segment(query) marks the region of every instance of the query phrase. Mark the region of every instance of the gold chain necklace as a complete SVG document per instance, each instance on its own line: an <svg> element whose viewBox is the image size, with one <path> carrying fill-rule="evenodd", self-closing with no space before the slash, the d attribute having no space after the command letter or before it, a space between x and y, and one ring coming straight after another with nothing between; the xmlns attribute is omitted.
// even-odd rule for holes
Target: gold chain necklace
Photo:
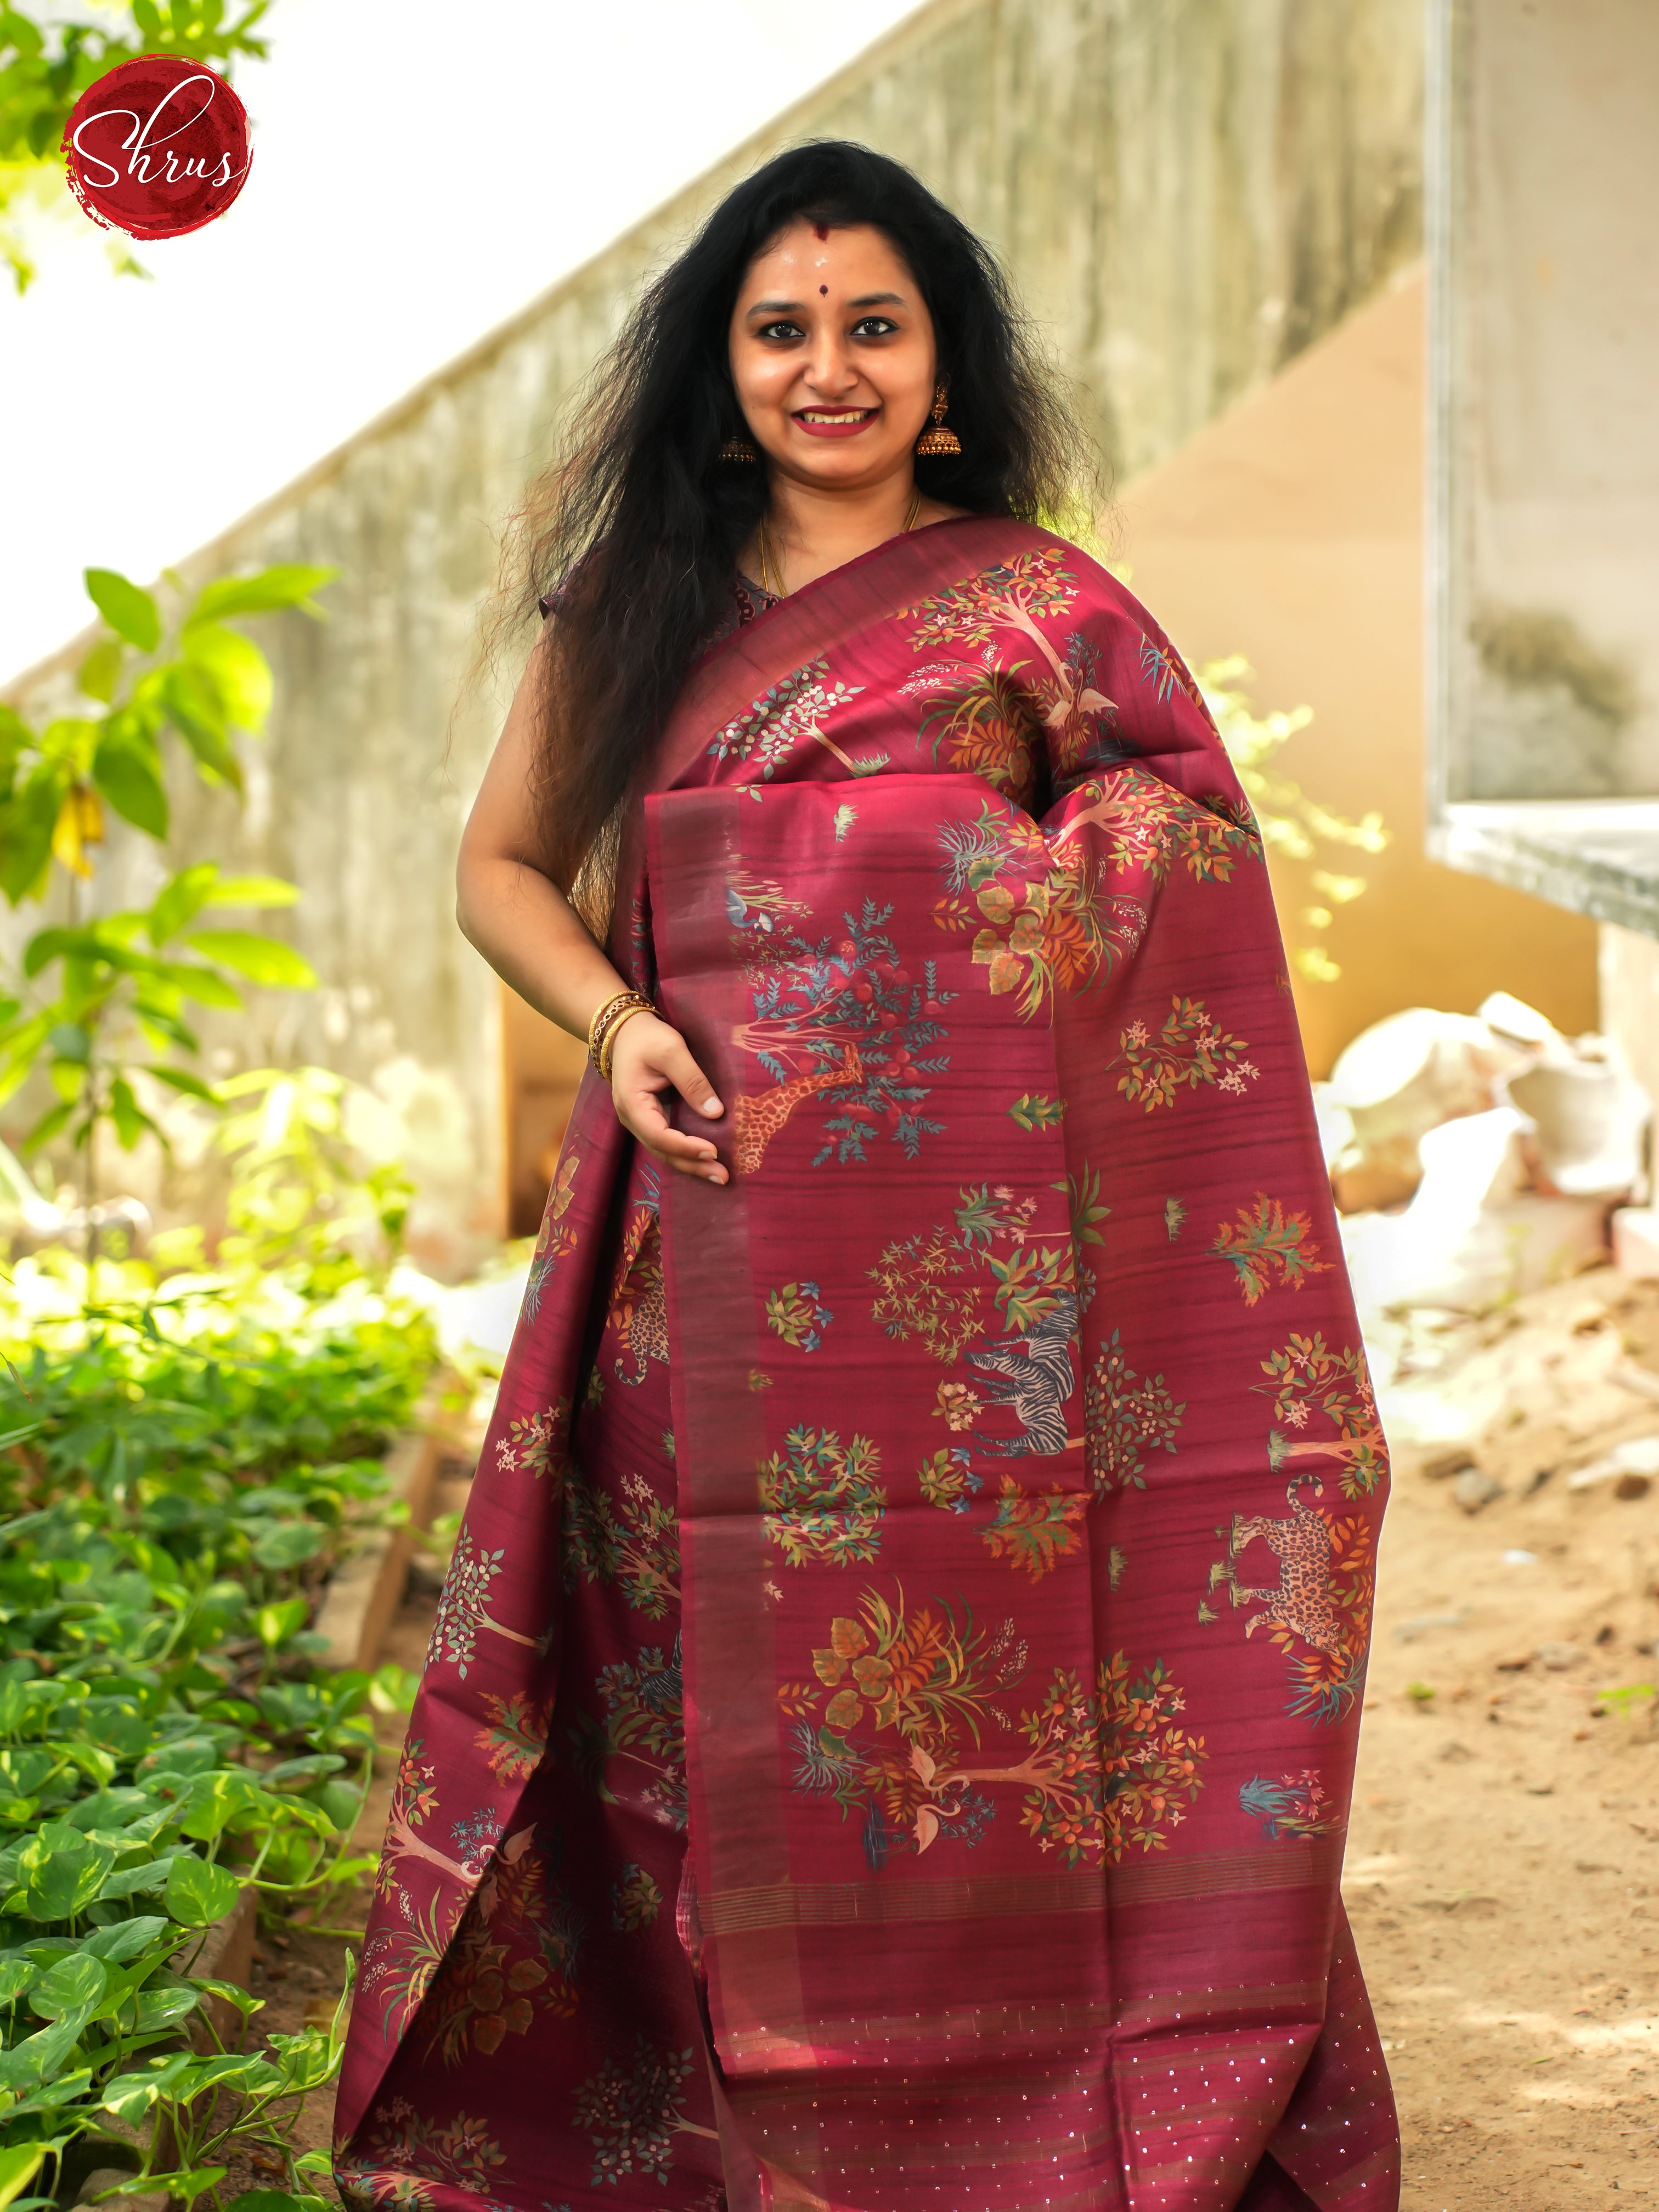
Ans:
<svg viewBox="0 0 1659 2212"><path fill-rule="evenodd" d="M769 596L780 599L787 596L781 573L773 558L766 520L763 516L758 525L757 544L761 573L759 581ZM921 495L919 488L914 489L900 534L906 534L914 529L920 513Z"/></svg>

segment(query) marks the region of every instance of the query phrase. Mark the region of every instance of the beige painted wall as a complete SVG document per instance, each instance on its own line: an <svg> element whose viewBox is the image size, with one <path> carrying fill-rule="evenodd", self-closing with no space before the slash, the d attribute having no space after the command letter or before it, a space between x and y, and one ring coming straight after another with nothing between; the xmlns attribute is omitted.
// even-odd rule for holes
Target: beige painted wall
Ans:
<svg viewBox="0 0 1659 2212"><path fill-rule="evenodd" d="M1001 251L1084 396L1119 474L1157 463L1372 293L1420 247L1421 0L935 0L833 80L181 567L192 581L273 560L339 563L325 626L288 616L263 625L278 703L251 772L247 813L181 792L174 851L282 872L303 887L291 933L329 985L313 1000L269 999L216 1043L228 1065L309 1057L377 1085L404 1113L419 1195L416 1243L432 1264L463 1267L503 1222L508 1190L524 1188L548 1133L506 1091L511 1070L531 1070L555 1114L563 1048L505 1020L495 981L453 928L452 872L459 827L499 722L500 700L464 684L478 605L493 578L496 524L546 455L557 413L611 336L630 295L730 184L779 146L812 136L854 136L911 163ZM155 864L135 841L113 854L104 890L118 904L151 894ZM74 653L58 656L15 688L33 703L69 702ZM538 283L533 224L526 228L526 289Z"/></svg>
<svg viewBox="0 0 1659 2212"><path fill-rule="evenodd" d="M1325 940L1343 972L1336 983L1297 982L1297 999L1311 1067L1322 1074L1342 1044L1373 1020L1413 1003L1469 1012L1493 988L1511 990L1574 1032L1595 1024L1595 930L1587 920L1428 860L1423 850L1425 765L1422 670L1423 298L1420 276L1410 271L1260 389L1124 490L1115 537L1132 584L1192 661L1242 652L1255 667L1256 709L1310 705L1316 719L1283 748L1279 763L1316 799L1352 817L1378 809L1394 836L1386 854L1351 863L1370 879L1366 894L1337 914ZM1287 915L1315 900L1302 867L1277 866L1275 890Z"/></svg>

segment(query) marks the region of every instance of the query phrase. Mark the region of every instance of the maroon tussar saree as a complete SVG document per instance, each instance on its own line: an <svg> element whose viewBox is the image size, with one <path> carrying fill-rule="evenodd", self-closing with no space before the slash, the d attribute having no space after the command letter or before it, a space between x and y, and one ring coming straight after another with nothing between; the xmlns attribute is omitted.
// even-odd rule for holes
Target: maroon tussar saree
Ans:
<svg viewBox="0 0 1659 2212"><path fill-rule="evenodd" d="M1387 1465L1329 1205L1281 951L1255 830L1191 678L1135 600L1085 556L1039 528L975 518L901 537L737 628L693 670L629 836L611 951L683 1031L724 1099L727 1188L655 1174L590 1073L574 1116L399 1771L340 2097L340 2176L351 2200L460 2211L816 2207L842 2212L1222 2212L1308 2206L1394 2212L1400 2167L1391 2090L1338 1892Z"/></svg>

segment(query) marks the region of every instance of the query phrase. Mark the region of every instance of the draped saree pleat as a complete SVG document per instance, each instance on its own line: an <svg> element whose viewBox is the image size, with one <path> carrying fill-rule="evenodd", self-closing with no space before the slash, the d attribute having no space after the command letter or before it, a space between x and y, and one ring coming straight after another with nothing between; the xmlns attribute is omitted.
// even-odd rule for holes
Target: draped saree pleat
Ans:
<svg viewBox="0 0 1659 2212"><path fill-rule="evenodd" d="M355 2201L556 2210L578 2205L1090 2212L1394 2211L1398 2139L1384 2063L1337 1892L1387 1464L1340 1259L1258 836L1192 680L1148 616L1085 555L1036 527L972 519L896 539L736 630L694 669L626 831L612 957L683 1030L723 1099L726 1188L658 1172L623 1135L592 1075L577 1103L403 1758L341 2091L339 2179Z"/></svg>

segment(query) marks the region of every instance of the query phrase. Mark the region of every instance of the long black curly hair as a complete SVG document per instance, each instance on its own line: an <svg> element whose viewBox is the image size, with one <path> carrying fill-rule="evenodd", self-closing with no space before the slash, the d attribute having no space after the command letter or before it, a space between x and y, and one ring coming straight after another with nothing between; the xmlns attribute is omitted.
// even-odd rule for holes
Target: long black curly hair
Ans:
<svg viewBox="0 0 1659 2212"><path fill-rule="evenodd" d="M882 232L910 269L931 315L961 453L918 460L917 483L929 497L975 513L1050 521L1089 511L1098 480L1093 451L988 247L904 166L854 143L816 141L776 155L726 196L684 252L650 284L591 379L568 427L560 458L526 496L510 536L495 629L498 641L554 594L539 663L534 803L554 876L596 931L606 921L622 812L700 645L729 607L736 558L764 512L769 491L765 468L721 463L720 446L744 428L728 363L729 321L750 262L797 217L835 227L869 225Z"/></svg>

